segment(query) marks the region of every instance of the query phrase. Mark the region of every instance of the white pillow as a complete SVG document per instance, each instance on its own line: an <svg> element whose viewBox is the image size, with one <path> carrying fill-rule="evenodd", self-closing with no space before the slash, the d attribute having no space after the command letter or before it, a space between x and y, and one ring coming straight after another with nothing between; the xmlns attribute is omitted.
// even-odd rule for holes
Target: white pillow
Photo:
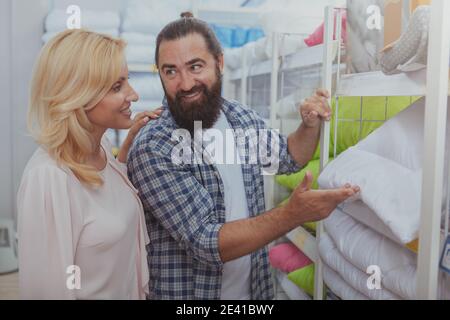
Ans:
<svg viewBox="0 0 450 320"><path fill-rule="evenodd" d="M354 147L344 152L335 160L329 164L319 178L319 185L325 189L338 188L347 183L357 184L361 188L360 199L370 208L404 245L418 238L420 218L424 138L424 120L425 98L422 98L405 110L390 120ZM449 160L450 142L450 124L447 128L447 133L445 158ZM444 206L447 192L447 183L444 183L443 190L444 197L442 201ZM448 177L448 161L445 161L445 168L444 177ZM447 123L450 123L450 113L448 113Z"/></svg>
<svg viewBox="0 0 450 320"><path fill-rule="evenodd" d="M359 292L373 300L400 300L400 297L392 293L385 288L381 288L380 290L372 290L368 288L367 283L370 275L365 272L367 270L359 270L348 261L341 255L333 241L328 234L324 233L320 238L319 251L321 257L325 263L353 288Z"/></svg>
<svg viewBox="0 0 450 320"><path fill-rule="evenodd" d="M380 219L386 224L397 238L403 243L408 243L417 239L420 220L421 170L412 171L390 160L354 147L339 156L336 160L330 163L319 177L319 184L322 189L334 189L339 188L348 183L359 186L361 190L359 196L362 201L377 214Z"/></svg>
<svg viewBox="0 0 450 320"><path fill-rule="evenodd" d="M331 216L324 221L324 226L326 231L330 236L337 248L344 258L360 270L366 271L368 267L373 265L379 266L382 274L382 287L385 288L403 298L408 299L416 299L416 255L407 249L354 220L354 219L336 209ZM440 277L440 297L450 297L450 286L448 281Z"/></svg>
<svg viewBox="0 0 450 320"><path fill-rule="evenodd" d="M380 156L398 163L403 166L412 170L421 169L423 161L424 121L425 98L421 98L406 109L388 121L359 143L358 142L357 148L376 154Z"/></svg>

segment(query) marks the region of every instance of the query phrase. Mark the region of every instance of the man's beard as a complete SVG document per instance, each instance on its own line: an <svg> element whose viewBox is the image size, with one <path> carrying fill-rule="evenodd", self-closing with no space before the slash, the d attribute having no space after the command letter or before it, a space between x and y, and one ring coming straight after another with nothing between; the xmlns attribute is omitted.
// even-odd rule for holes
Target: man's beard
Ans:
<svg viewBox="0 0 450 320"><path fill-rule="evenodd" d="M169 109L175 121L179 127L188 130L193 136L194 132L194 122L201 122L202 126L202 129L211 129L217 121L220 115L222 100L221 96L222 84L222 79L219 72L217 72L217 79L209 90L204 84L193 87L190 91L179 91L176 95L175 99L170 98L166 93ZM198 93L199 91L202 96L193 102L184 102L183 97Z"/></svg>

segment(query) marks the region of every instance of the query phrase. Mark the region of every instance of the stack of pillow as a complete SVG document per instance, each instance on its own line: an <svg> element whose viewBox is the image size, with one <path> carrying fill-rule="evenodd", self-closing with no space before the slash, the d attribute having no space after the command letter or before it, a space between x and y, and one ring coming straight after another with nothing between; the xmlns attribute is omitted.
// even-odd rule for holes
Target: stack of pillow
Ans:
<svg viewBox="0 0 450 320"><path fill-rule="evenodd" d="M121 21L119 12L101 11L95 11L83 10L81 13L81 27L93 31L115 37L119 36L120 25ZM67 11L56 9L49 13L45 20L45 33L42 38L43 42L47 42L56 35L68 28L67 22L71 15L65 12Z"/></svg>

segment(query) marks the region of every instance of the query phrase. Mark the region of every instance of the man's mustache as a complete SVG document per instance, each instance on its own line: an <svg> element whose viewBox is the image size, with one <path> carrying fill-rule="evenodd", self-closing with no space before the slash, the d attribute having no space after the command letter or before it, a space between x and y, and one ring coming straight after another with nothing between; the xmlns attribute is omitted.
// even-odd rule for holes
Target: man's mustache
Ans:
<svg viewBox="0 0 450 320"><path fill-rule="evenodd" d="M203 85L199 85L194 87L190 90L188 91L180 91L176 94L176 98L178 99L191 95L201 92L206 92L206 87Z"/></svg>

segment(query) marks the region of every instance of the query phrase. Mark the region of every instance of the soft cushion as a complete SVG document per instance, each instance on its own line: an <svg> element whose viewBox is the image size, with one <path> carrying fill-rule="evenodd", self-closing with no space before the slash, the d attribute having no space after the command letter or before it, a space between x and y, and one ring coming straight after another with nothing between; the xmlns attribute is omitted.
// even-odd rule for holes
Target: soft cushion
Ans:
<svg viewBox="0 0 450 320"><path fill-rule="evenodd" d="M286 243L275 246L271 249L269 253L269 260L272 266L277 269L285 273L289 273L302 268L309 265L313 263L311 260L294 245L290 243Z"/></svg>
<svg viewBox="0 0 450 320"><path fill-rule="evenodd" d="M416 279L416 269L417 257L413 252L383 236L370 228L355 221L354 219L337 209L324 222L324 226L325 230L335 244L340 254L349 262L358 269L362 271L366 271L368 267L374 265L379 266L382 274L382 287L387 289L391 292L405 299L416 299L416 281L411 281L411 279ZM450 297L450 286L448 281L441 277L440 280L440 297Z"/></svg>
<svg viewBox="0 0 450 320"><path fill-rule="evenodd" d="M330 163L319 178L319 185L325 189L334 189L339 188L348 183L359 186L361 190L358 196L367 206L371 208L401 242L405 244L417 239L420 219L421 170L412 171L395 162L372 153L353 147L349 151L340 155L336 161Z"/></svg>
<svg viewBox="0 0 450 320"><path fill-rule="evenodd" d="M325 189L335 188L345 183L351 183L361 187L360 198L390 229L403 245L417 239L420 221L420 206L422 182L423 138L425 98L416 102L406 110L387 122L380 128L356 146L347 150L327 166L319 178L319 185ZM446 160L449 158L450 142L450 129L448 125L447 130ZM444 182L444 196L448 185ZM448 165L443 175L448 176ZM446 121L450 122L450 112Z"/></svg>
<svg viewBox="0 0 450 320"><path fill-rule="evenodd" d="M339 119L346 120L338 122L338 130L336 151L338 155L368 136L383 124L382 120L390 119L409 106L412 102L417 100L417 98L407 97L347 97L339 99ZM318 188L317 178L319 173L320 161L320 148L318 147L311 161L306 168L295 174L278 176L276 179L277 183L293 191L303 180L306 171L311 171L314 177L313 186L313 190ZM330 161L333 161L334 143L334 116L331 122L330 153ZM359 120L362 112L362 119L370 121L377 120L380 122L363 122L361 126L359 122L350 122L347 120ZM332 108L335 115L335 100L333 99Z"/></svg>
<svg viewBox="0 0 450 320"><path fill-rule="evenodd" d="M315 267L313 264L306 267L297 270L288 274L288 278L300 288L308 294L312 296L314 295L314 281Z"/></svg>

